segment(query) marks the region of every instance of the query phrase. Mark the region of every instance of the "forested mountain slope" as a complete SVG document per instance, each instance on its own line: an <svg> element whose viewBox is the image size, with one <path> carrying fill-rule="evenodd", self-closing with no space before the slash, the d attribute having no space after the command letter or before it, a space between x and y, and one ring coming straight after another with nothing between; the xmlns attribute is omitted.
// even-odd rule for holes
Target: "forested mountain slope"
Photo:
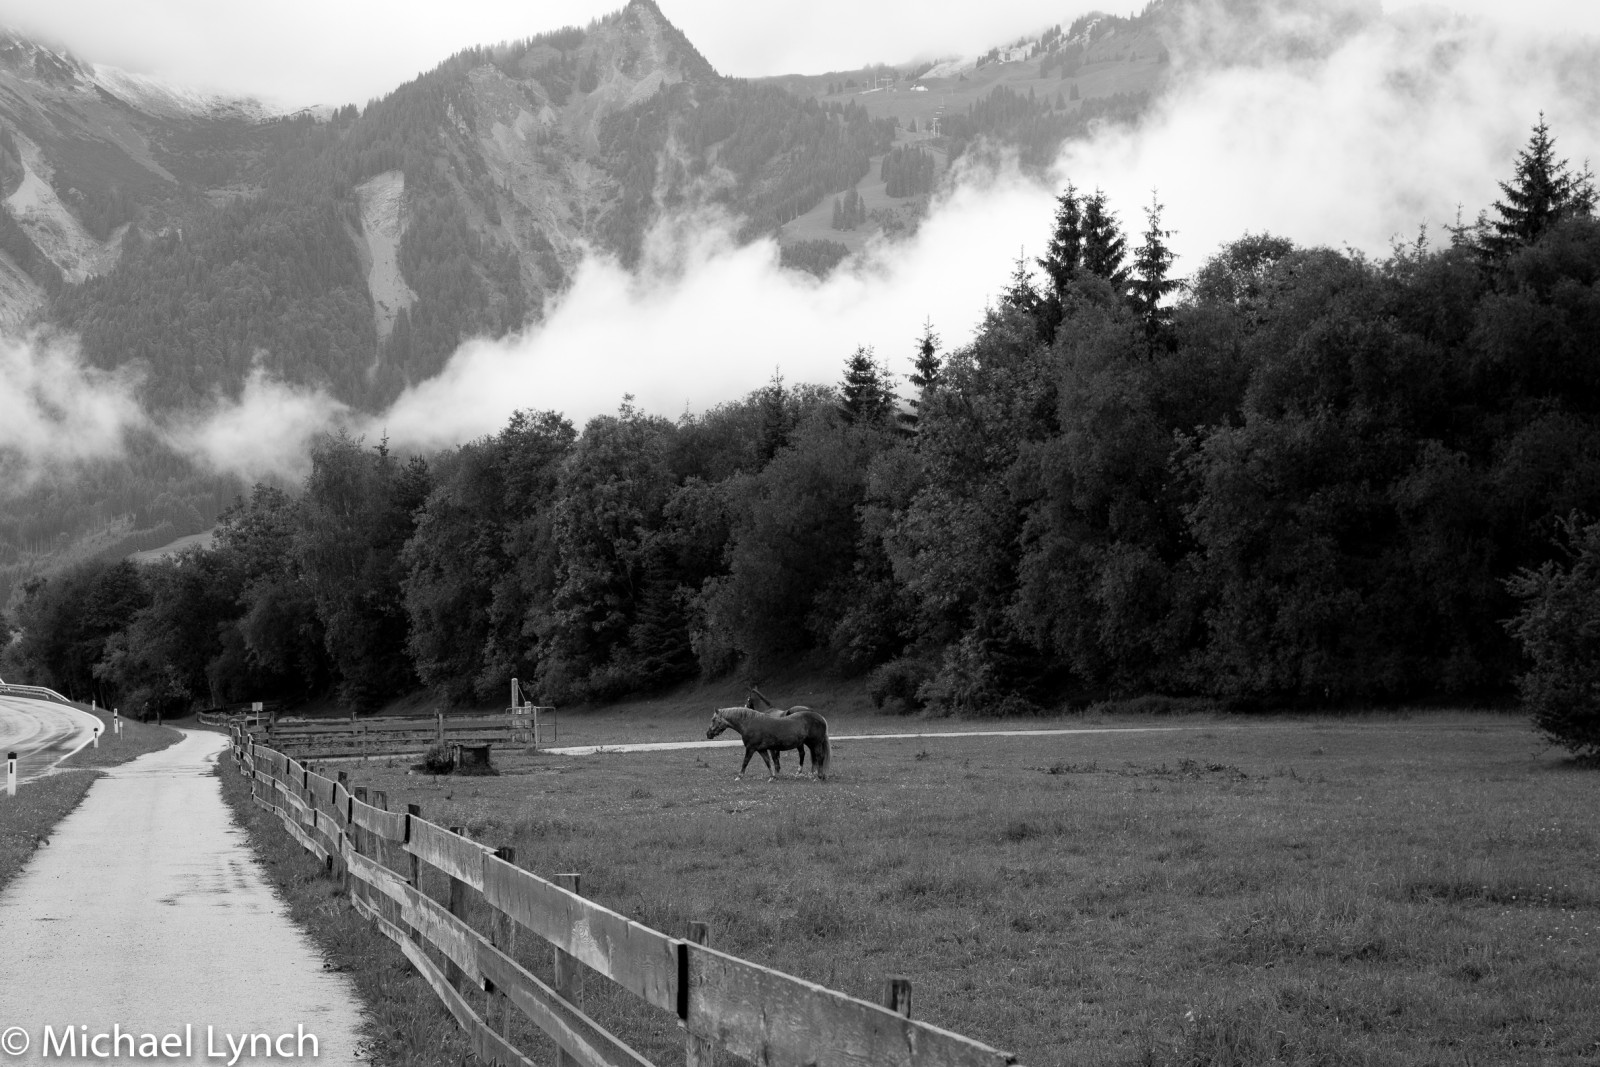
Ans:
<svg viewBox="0 0 1600 1067"><path fill-rule="evenodd" d="M953 157L984 143L1019 144L1037 161L1095 117L1135 115L1160 77L1158 49L1111 51L1105 40L1158 42L1153 16L1061 27L941 74L924 65L895 70L896 91L868 92L864 73L813 87L721 77L650 0L637 0L591 25L461 52L373 103L276 115L250 101L211 99L93 64L11 33L0 37L0 323L14 335L41 327L67 331L91 366L134 371L141 403L159 422L239 395L253 375L319 389L357 410L377 410L410 385L434 376L464 338L508 334L536 316L590 248L635 263L646 229L666 211L717 204L744 220L743 235L774 234L796 251L795 266L825 271L868 233L912 225ZM102 471L7 485L9 505L0 532L0 604L16 580L64 557L139 548L203 528L238 488L228 477L201 473L151 437ZM885 208L844 234L826 229L833 200L852 191Z"/></svg>

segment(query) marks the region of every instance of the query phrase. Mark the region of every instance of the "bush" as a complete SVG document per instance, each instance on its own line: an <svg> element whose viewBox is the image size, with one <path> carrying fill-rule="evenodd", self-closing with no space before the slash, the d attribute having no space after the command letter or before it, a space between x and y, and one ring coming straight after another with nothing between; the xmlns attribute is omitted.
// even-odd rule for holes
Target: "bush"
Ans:
<svg viewBox="0 0 1600 1067"><path fill-rule="evenodd" d="M433 745L425 752L418 768L432 774L450 774L454 769L455 763L452 749L449 744L441 742Z"/></svg>
<svg viewBox="0 0 1600 1067"><path fill-rule="evenodd" d="M1536 570L1524 569L1506 582L1509 591L1525 602L1521 611L1506 624L1532 667L1517 679L1523 704L1536 726L1551 740L1587 760L1600 760L1600 522L1580 528L1575 515L1562 522L1557 544L1569 562L1549 561Z"/></svg>
<svg viewBox="0 0 1600 1067"><path fill-rule="evenodd" d="M936 665L917 658L900 658L881 665L872 672L869 680L868 693L874 707L882 709L888 700L898 700L903 714L923 709L924 703L918 696L918 691L935 673Z"/></svg>

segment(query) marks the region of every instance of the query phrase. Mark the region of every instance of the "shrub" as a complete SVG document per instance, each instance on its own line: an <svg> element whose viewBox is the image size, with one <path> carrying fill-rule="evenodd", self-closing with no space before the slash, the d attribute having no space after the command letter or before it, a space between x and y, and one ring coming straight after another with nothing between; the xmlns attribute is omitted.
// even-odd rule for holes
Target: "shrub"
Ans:
<svg viewBox="0 0 1600 1067"><path fill-rule="evenodd" d="M888 700L899 700L901 712L908 713L922 709L925 703L918 696L918 689L934 674L936 666L924 660L913 658L900 658L881 665L872 672L869 680L868 694L875 708L883 708Z"/></svg>
<svg viewBox="0 0 1600 1067"><path fill-rule="evenodd" d="M441 742L435 744L426 750L418 768L433 774L450 774L454 768L454 761L452 747L448 744Z"/></svg>
<svg viewBox="0 0 1600 1067"><path fill-rule="evenodd" d="M1555 743L1588 760L1600 760L1600 522L1581 527L1575 514L1562 522L1556 545L1568 558L1567 562L1548 561L1536 570L1524 569L1506 581L1509 591L1524 602L1522 610L1506 624L1532 667L1517 679L1522 701L1537 728Z"/></svg>

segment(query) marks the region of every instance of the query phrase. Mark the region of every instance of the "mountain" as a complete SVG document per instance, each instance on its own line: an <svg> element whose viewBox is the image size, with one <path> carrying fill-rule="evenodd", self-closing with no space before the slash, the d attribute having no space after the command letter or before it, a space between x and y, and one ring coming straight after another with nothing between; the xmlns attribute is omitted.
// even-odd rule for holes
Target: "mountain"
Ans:
<svg viewBox="0 0 1600 1067"><path fill-rule="evenodd" d="M965 61L760 80L721 77L651 0L637 0L590 25L462 52L368 105L278 114L255 102L202 96L88 62L11 33L0 33L0 325L70 330L93 366L137 371L142 405L159 419L238 394L255 373L322 389L357 409L378 410L407 386L434 376L463 339L518 330L562 289L588 248L636 262L647 227L667 211L714 204L743 219L743 235L777 234L791 264L823 273L873 232L913 229L934 185L956 156L1010 145L1035 167L1093 120L1135 117L1165 74L1158 15L1080 20ZM134 444L125 463L32 487L0 520L0 588L72 551L122 552L202 529L239 486L199 472L152 441ZM861 210L846 226L834 203L844 196Z"/></svg>

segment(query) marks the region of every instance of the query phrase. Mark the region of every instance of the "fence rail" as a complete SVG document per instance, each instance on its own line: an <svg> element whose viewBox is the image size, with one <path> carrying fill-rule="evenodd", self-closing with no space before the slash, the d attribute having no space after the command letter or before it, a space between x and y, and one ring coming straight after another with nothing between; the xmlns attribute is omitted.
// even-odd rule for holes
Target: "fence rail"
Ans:
<svg viewBox="0 0 1600 1067"><path fill-rule="evenodd" d="M320 759L398 755L420 753L434 745L441 744L528 746L551 739L555 709L533 709L526 707L507 713L467 717L395 717L360 720L269 720L251 731L258 744L270 744L273 748L301 758Z"/></svg>
<svg viewBox="0 0 1600 1067"><path fill-rule="evenodd" d="M1006 1067L1015 1063L1013 1055L909 1017L909 983L892 979L884 1007L709 948L702 924L691 924L690 939L670 937L581 896L576 874L545 879L517 865L511 849L493 849L423 819L419 808L390 812L386 796L328 778L234 726L234 756L251 780L255 804L278 815L287 831L348 885L351 904L396 943L468 1035L476 1055L491 1064L531 1067L531 1061L511 1042L510 1010L519 1012L556 1042L562 1067L652 1067L650 1062L583 1012L572 967L577 962L678 1020L686 1033L688 1067L707 1065L718 1048L765 1067ZM538 937L554 951L555 983L545 983L510 955L517 928ZM449 903L438 902L421 890L423 865L441 872L449 881ZM466 920L468 894L475 894L488 906L492 930L480 931Z"/></svg>

